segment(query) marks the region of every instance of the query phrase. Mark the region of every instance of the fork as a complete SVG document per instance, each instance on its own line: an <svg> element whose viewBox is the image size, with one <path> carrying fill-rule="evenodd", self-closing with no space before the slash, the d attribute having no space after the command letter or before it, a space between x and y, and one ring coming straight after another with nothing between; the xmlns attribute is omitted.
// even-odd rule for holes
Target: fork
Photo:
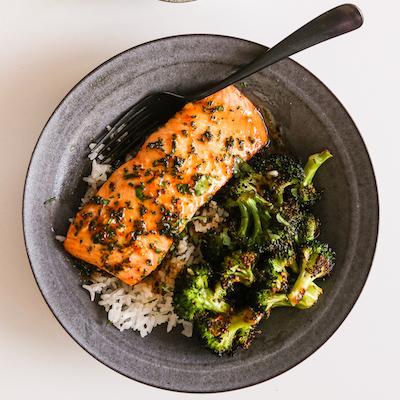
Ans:
<svg viewBox="0 0 400 400"><path fill-rule="evenodd" d="M343 4L324 13L306 24L268 50L262 55L218 83L214 83L206 89L185 96L170 92L162 92L151 94L141 100L129 108L119 119L98 141L92 148L89 158L95 159L100 163L115 163L128 153L130 149L139 144L144 138L170 118L187 103L202 99L263 69L277 62L298 52L330 39L359 28L363 22L362 14L356 6L351 4Z"/></svg>

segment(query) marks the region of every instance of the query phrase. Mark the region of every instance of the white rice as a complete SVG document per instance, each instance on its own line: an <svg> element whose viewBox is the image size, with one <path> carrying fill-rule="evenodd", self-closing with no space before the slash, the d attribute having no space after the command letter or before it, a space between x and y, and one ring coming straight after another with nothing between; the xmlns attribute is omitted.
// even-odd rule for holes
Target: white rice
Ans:
<svg viewBox="0 0 400 400"><path fill-rule="evenodd" d="M111 165L105 164L97 164L96 160L92 160L92 167L90 175L88 177L84 177L83 180L88 184L88 188L84 196L81 200L82 204L85 204L89 199L95 195L98 189L107 179L107 175L111 170Z"/></svg>
<svg viewBox="0 0 400 400"><path fill-rule="evenodd" d="M178 318L174 311L172 302L175 280L178 273L188 265L202 261L201 250L188 241L190 237L186 236L177 243L175 248L171 253L152 274L138 284L132 287L115 278L98 271L92 274L88 283L82 286L89 292L91 301L96 301L103 307L108 314L108 320L121 331L129 329L139 332L142 337L147 336L157 325L166 324L167 333L178 325L182 326L182 334L188 337L192 336L192 323ZM194 231L203 233L213 229L218 229L229 213L219 207L215 201L211 201L196 214L197 218L192 222ZM82 179L88 183L88 189L82 200L82 205L96 193L99 186L107 180L107 174L111 172L111 165L100 165L93 159L91 175ZM55 237L62 242L65 238L60 236Z"/></svg>

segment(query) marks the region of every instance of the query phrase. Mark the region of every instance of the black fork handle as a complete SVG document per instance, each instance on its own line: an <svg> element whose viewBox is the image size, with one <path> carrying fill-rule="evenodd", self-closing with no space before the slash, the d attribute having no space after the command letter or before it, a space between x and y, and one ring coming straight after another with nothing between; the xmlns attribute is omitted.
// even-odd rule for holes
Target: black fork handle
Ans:
<svg viewBox="0 0 400 400"><path fill-rule="evenodd" d="M208 96L218 91L251 75L256 72L300 51L330 39L359 28L363 23L363 17L360 11L355 5L349 4L343 4L324 13L300 28L277 44L261 56L218 83L187 98L190 101L198 100Z"/></svg>

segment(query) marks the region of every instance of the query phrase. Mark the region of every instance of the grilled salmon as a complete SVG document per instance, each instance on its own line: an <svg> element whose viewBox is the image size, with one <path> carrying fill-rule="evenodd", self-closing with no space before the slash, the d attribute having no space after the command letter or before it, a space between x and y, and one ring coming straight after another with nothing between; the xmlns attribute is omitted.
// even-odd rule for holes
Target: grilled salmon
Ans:
<svg viewBox="0 0 400 400"><path fill-rule="evenodd" d="M202 100L188 104L164 125L151 134L135 157L115 170L93 198L79 210L69 228L64 244L65 250L74 256L110 273L129 285L136 284L153 271L160 263L177 236L200 207L208 201L232 176L235 163L238 157L245 160L250 158L267 143L267 131L262 118L255 106L235 86L231 86Z"/></svg>

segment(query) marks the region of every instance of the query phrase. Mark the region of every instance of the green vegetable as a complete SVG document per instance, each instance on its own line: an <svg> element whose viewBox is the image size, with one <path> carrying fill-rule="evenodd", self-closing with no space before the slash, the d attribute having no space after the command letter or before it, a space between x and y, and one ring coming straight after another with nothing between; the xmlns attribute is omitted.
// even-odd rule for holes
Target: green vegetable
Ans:
<svg viewBox="0 0 400 400"><path fill-rule="evenodd" d="M254 278L253 269L256 263L258 257L257 253L250 251L246 251L238 250L227 256L226 256L222 264L221 275L221 283L224 288L232 288L233 284L240 283L246 286L250 286L254 282Z"/></svg>
<svg viewBox="0 0 400 400"><path fill-rule="evenodd" d="M200 196L204 194L209 188L211 183L211 179L210 177L206 175L202 175L199 180L197 180L194 186L194 191L196 196Z"/></svg>
<svg viewBox="0 0 400 400"><path fill-rule="evenodd" d="M216 314L218 315L208 314L204 315L196 321L195 327L197 328L201 338L208 348L219 355L226 353L230 353L238 347L248 348L258 332L257 326L262 317L262 313L257 313L250 308L246 308L238 312L231 314Z"/></svg>
<svg viewBox="0 0 400 400"><path fill-rule="evenodd" d="M191 194L192 189L191 188L189 184L177 184L177 190L182 194Z"/></svg>
<svg viewBox="0 0 400 400"><path fill-rule="evenodd" d="M51 197L49 198L43 202L43 206L44 204L45 206L52 203L56 200L56 197Z"/></svg>
<svg viewBox="0 0 400 400"><path fill-rule="evenodd" d="M224 313L229 311L231 306L225 301L226 291L218 281L213 287L209 287L212 276L212 267L208 264L202 264L200 265L193 265L187 268L185 272L179 277L176 283L173 300L175 311L180 318L191 321L196 317L208 310L217 313Z"/></svg>
<svg viewBox="0 0 400 400"><path fill-rule="evenodd" d="M335 254L327 245L317 241L313 241L305 245L301 248L301 255L300 272L288 296L289 300L293 306L300 302L305 293L315 279L322 278L330 273L334 265Z"/></svg>

